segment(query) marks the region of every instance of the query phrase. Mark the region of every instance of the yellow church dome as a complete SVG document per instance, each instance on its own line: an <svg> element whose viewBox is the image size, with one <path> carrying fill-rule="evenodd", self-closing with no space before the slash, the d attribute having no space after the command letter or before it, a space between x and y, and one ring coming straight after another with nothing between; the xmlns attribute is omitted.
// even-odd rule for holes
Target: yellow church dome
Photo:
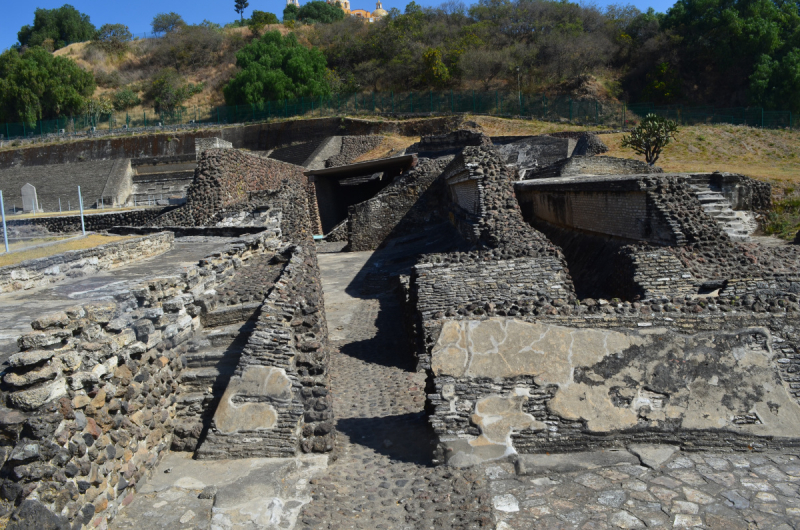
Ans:
<svg viewBox="0 0 800 530"><path fill-rule="evenodd" d="M376 8L372 13L373 18L379 18L388 15L388 12L382 8L382 4L380 1L376 2Z"/></svg>

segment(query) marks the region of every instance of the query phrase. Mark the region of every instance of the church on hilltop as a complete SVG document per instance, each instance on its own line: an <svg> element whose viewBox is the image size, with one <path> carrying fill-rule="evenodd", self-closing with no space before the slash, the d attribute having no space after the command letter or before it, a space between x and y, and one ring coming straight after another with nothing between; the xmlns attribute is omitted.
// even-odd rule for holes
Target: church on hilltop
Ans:
<svg viewBox="0 0 800 530"><path fill-rule="evenodd" d="M370 22L377 20L387 15L387 11L383 9L382 4L380 0L376 1L376 9L372 12L361 9L357 9L351 10L349 0L325 0L329 4L338 6L348 15L360 18ZM299 0L287 0L287 5L293 5L300 8Z"/></svg>

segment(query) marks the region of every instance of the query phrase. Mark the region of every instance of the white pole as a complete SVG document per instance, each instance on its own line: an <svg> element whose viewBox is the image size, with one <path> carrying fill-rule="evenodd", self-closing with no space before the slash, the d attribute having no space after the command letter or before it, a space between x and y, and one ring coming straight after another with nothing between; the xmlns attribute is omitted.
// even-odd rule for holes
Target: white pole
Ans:
<svg viewBox="0 0 800 530"><path fill-rule="evenodd" d="M78 186L79 201L80 209L81 222L82 228L82 232L84 236L86 235L84 219L83 205L80 186Z"/></svg>
<svg viewBox="0 0 800 530"><path fill-rule="evenodd" d="M58 200L59 204L59 211L61 214L62 210L60 196Z"/></svg>
<svg viewBox="0 0 800 530"><path fill-rule="evenodd" d="M2 190L0 190L0 211L2 215L2 223L4 240L5 248L5 252L8 253L9 251L7 232L6 225L6 221L4 208Z"/></svg>

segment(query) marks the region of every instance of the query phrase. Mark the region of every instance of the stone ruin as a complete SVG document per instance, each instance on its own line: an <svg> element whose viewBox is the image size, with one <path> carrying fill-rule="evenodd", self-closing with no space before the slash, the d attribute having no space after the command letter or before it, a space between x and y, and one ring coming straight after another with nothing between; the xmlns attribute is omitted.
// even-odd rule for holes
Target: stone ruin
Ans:
<svg viewBox="0 0 800 530"><path fill-rule="evenodd" d="M605 149L597 134L491 138L473 129L425 137L401 156L359 165L350 162L377 146L376 140L339 138L331 157L327 140L308 152L284 152L281 156L316 160L311 168L255 153L209 145L200 158L183 205L141 221L141 230L248 230L239 242L223 248L177 278L153 279L113 301L77 306L35 320L5 369L1 410L3 499L8 512L27 498L78 528L100 512L115 513L168 449L193 452L198 459L281 457L334 451L337 441L331 394L329 342L315 236L346 251L375 251L409 236L431 240L431 250L408 256L412 264L394 278L415 363L427 382L426 416L435 436L433 464L463 467L525 455L622 448L635 444L671 444L687 450L752 451L796 447L800 440L799 253L796 246L765 247L752 238L754 214L770 208L770 185L737 174L668 174L637 162L600 156ZM321 192L323 178L350 181L357 202L338 204L335 219L322 221L331 196ZM261 290L241 286L249 263L256 263ZM236 324L237 332L203 334L203 329ZM207 375L212 362L227 369ZM448 245L432 244L444 234Z"/></svg>

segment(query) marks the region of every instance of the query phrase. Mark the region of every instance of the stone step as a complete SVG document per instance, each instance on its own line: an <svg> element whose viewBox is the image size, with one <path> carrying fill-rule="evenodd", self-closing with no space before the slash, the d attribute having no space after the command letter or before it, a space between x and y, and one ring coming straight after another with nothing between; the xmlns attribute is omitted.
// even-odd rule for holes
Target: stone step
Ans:
<svg viewBox="0 0 800 530"><path fill-rule="evenodd" d="M228 361L237 363L243 349L230 344L228 347L216 348L204 348L198 351L185 354L186 363L186 367L193 368L215 366L222 362Z"/></svg>
<svg viewBox="0 0 800 530"><path fill-rule="evenodd" d="M178 378L178 382L181 386L181 392L207 392L210 387L215 393L224 389L235 370L237 364L233 363L228 365L221 365L209 367L191 368L185 369Z"/></svg>

